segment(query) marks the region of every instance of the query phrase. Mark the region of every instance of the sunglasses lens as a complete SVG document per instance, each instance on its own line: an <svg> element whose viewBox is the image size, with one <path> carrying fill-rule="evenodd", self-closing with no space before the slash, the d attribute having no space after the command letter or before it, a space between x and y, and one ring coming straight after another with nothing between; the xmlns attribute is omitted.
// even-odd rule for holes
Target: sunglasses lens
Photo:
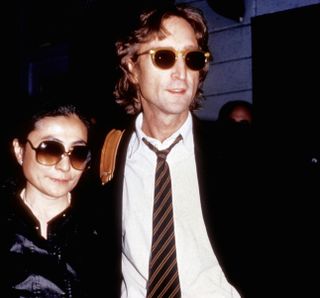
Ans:
<svg viewBox="0 0 320 298"><path fill-rule="evenodd" d="M37 161L41 164L46 165L53 165L59 162L59 161L61 157L64 152L64 148L63 145L57 142L53 141L46 141L41 143L37 149L36 154Z"/></svg>
<svg viewBox="0 0 320 298"><path fill-rule="evenodd" d="M69 157L70 157L70 161L72 165L75 169L81 170L85 169L85 168L87 164L90 160L91 155L88 146L74 146L72 150Z"/></svg>
<svg viewBox="0 0 320 298"><path fill-rule="evenodd" d="M170 50L167 50L163 49L165 50L160 50L156 51L153 57L155 65L162 69L168 69L172 67L175 63L175 57L176 57L174 52Z"/></svg>
<svg viewBox="0 0 320 298"><path fill-rule="evenodd" d="M192 70L198 71L204 68L204 67L206 63L206 58L204 53L199 51L190 51L192 52L188 52L185 59L186 63L187 66Z"/></svg>
<svg viewBox="0 0 320 298"><path fill-rule="evenodd" d="M87 164L90 160L91 156L90 151L88 146L74 146L67 154L63 145L55 141L43 141L36 150L36 158L39 163L43 165L47 165L49 166L57 164L61 159L64 154L68 155L71 163L72 167L78 170L82 170L85 169Z"/></svg>

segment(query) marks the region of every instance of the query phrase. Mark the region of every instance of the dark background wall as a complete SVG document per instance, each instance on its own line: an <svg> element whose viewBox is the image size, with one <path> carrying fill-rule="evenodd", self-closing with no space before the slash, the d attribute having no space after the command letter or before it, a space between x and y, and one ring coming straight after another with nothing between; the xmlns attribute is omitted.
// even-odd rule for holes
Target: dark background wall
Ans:
<svg viewBox="0 0 320 298"><path fill-rule="evenodd" d="M318 109L320 94L318 73L320 65L320 46L315 37L319 35L320 21L320 5L305 7L253 18L252 22L253 68L253 98L256 114L256 120L261 132L265 132L260 136L267 139L273 150L282 151L284 155L296 161L296 155L300 154L301 158L306 158L306 162L315 163L315 158L320 161L319 156L319 135L320 119Z"/></svg>
<svg viewBox="0 0 320 298"><path fill-rule="evenodd" d="M298 297L313 297L317 291L315 278L313 271L319 263L319 246L316 242L316 236L318 232L319 220L317 204L319 196L320 166L319 127L320 129L319 104L320 92L318 75L320 64L320 46L317 39L319 35L320 21L320 4L256 17L252 21L253 69L253 101L255 109L255 123L257 151L257 162L256 166L257 180L257 199L267 214L268 230L270 237L267 241L270 245L269 249L270 261L275 260L274 267L276 272L273 276L278 276L279 285L286 285L286 296L291 291Z"/></svg>

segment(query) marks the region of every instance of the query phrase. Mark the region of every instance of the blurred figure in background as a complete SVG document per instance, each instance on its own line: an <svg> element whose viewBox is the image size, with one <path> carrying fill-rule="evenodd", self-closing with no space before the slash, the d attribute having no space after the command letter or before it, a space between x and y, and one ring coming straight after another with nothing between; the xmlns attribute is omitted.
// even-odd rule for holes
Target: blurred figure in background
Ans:
<svg viewBox="0 0 320 298"><path fill-rule="evenodd" d="M242 162L243 158L240 155L247 156L253 153L252 149L253 141L252 137L253 129L253 113L252 104L246 101L242 100L234 100L226 103L221 107L217 121L219 130L220 139L225 149L225 152L229 153L231 157L236 155L235 161Z"/></svg>
<svg viewBox="0 0 320 298"><path fill-rule="evenodd" d="M219 113L218 120L223 122L230 121L238 122L247 123L251 124L253 119L252 103L242 100L233 100L235 101L230 101L224 104L220 109Z"/></svg>

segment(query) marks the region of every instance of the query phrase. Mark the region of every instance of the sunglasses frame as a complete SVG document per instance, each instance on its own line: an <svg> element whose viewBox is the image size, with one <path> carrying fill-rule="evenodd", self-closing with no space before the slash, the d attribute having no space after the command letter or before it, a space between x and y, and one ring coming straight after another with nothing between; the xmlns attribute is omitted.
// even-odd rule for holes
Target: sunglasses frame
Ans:
<svg viewBox="0 0 320 298"><path fill-rule="evenodd" d="M207 52L200 50L189 49L185 50L177 50L171 47L161 47L157 48L153 48L143 52L136 55L138 57L142 55L149 54L150 54L152 59L153 64L158 68L164 70L172 68L175 64L177 60L179 55L181 55L186 65L189 69L194 71L198 71L202 70L209 61L211 59L211 55L210 52ZM169 67L162 67L158 65L155 59L155 55L158 54L156 53L163 50L166 51L170 51L170 52L175 54L175 60L173 64ZM189 66L187 62L186 58L189 53L194 53L194 52L203 54L205 59L205 63L203 67L199 69L194 69Z"/></svg>
<svg viewBox="0 0 320 298"><path fill-rule="evenodd" d="M83 167L75 167L72 152L73 152L75 147L84 147L88 148L88 146L86 145L77 145L72 147L69 151L65 151L65 147L59 142L52 140L48 140L42 141L36 148L29 139L26 139L26 142L29 143L30 147L36 152L36 161L40 164L46 166L53 166L57 164L61 161L64 156L68 156L69 158L70 163L73 168L77 170L85 170L88 164L91 159L91 153L89 149L88 150L87 158L83 162ZM41 153L40 150L42 150L41 145L47 142L55 143L62 147L63 148L63 152L59 157L56 162L52 163L44 163L39 160L39 154Z"/></svg>

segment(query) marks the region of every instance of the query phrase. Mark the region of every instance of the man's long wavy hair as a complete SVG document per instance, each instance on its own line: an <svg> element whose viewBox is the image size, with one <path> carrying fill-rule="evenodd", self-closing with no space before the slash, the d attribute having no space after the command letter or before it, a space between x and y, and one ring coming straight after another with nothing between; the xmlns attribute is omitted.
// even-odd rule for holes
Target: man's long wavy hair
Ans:
<svg viewBox="0 0 320 298"><path fill-rule="evenodd" d="M174 16L182 18L190 24L195 33L199 48L204 51L209 51L208 44L208 26L201 10L184 4L178 4L176 5L170 5L155 9L148 9L140 15L136 28L125 38L121 39L116 42L116 49L119 60L119 67L120 77L115 86L114 95L117 103L124 107L128 114L134 115L140 112L142 108L141 105L139 86L131 81L131 73L128 67L128 62L131 61L135 62L137 58L137 52L141 44L148 42L155 38L162 40L166 37L168 33L163 26L163 22L167 19ZM199 82L196 94L190 106L190 110L195 110L199 108L203 93L202 89L203 83L208 71L208 62L204 69L200 70L199 77Z"/></svg>

